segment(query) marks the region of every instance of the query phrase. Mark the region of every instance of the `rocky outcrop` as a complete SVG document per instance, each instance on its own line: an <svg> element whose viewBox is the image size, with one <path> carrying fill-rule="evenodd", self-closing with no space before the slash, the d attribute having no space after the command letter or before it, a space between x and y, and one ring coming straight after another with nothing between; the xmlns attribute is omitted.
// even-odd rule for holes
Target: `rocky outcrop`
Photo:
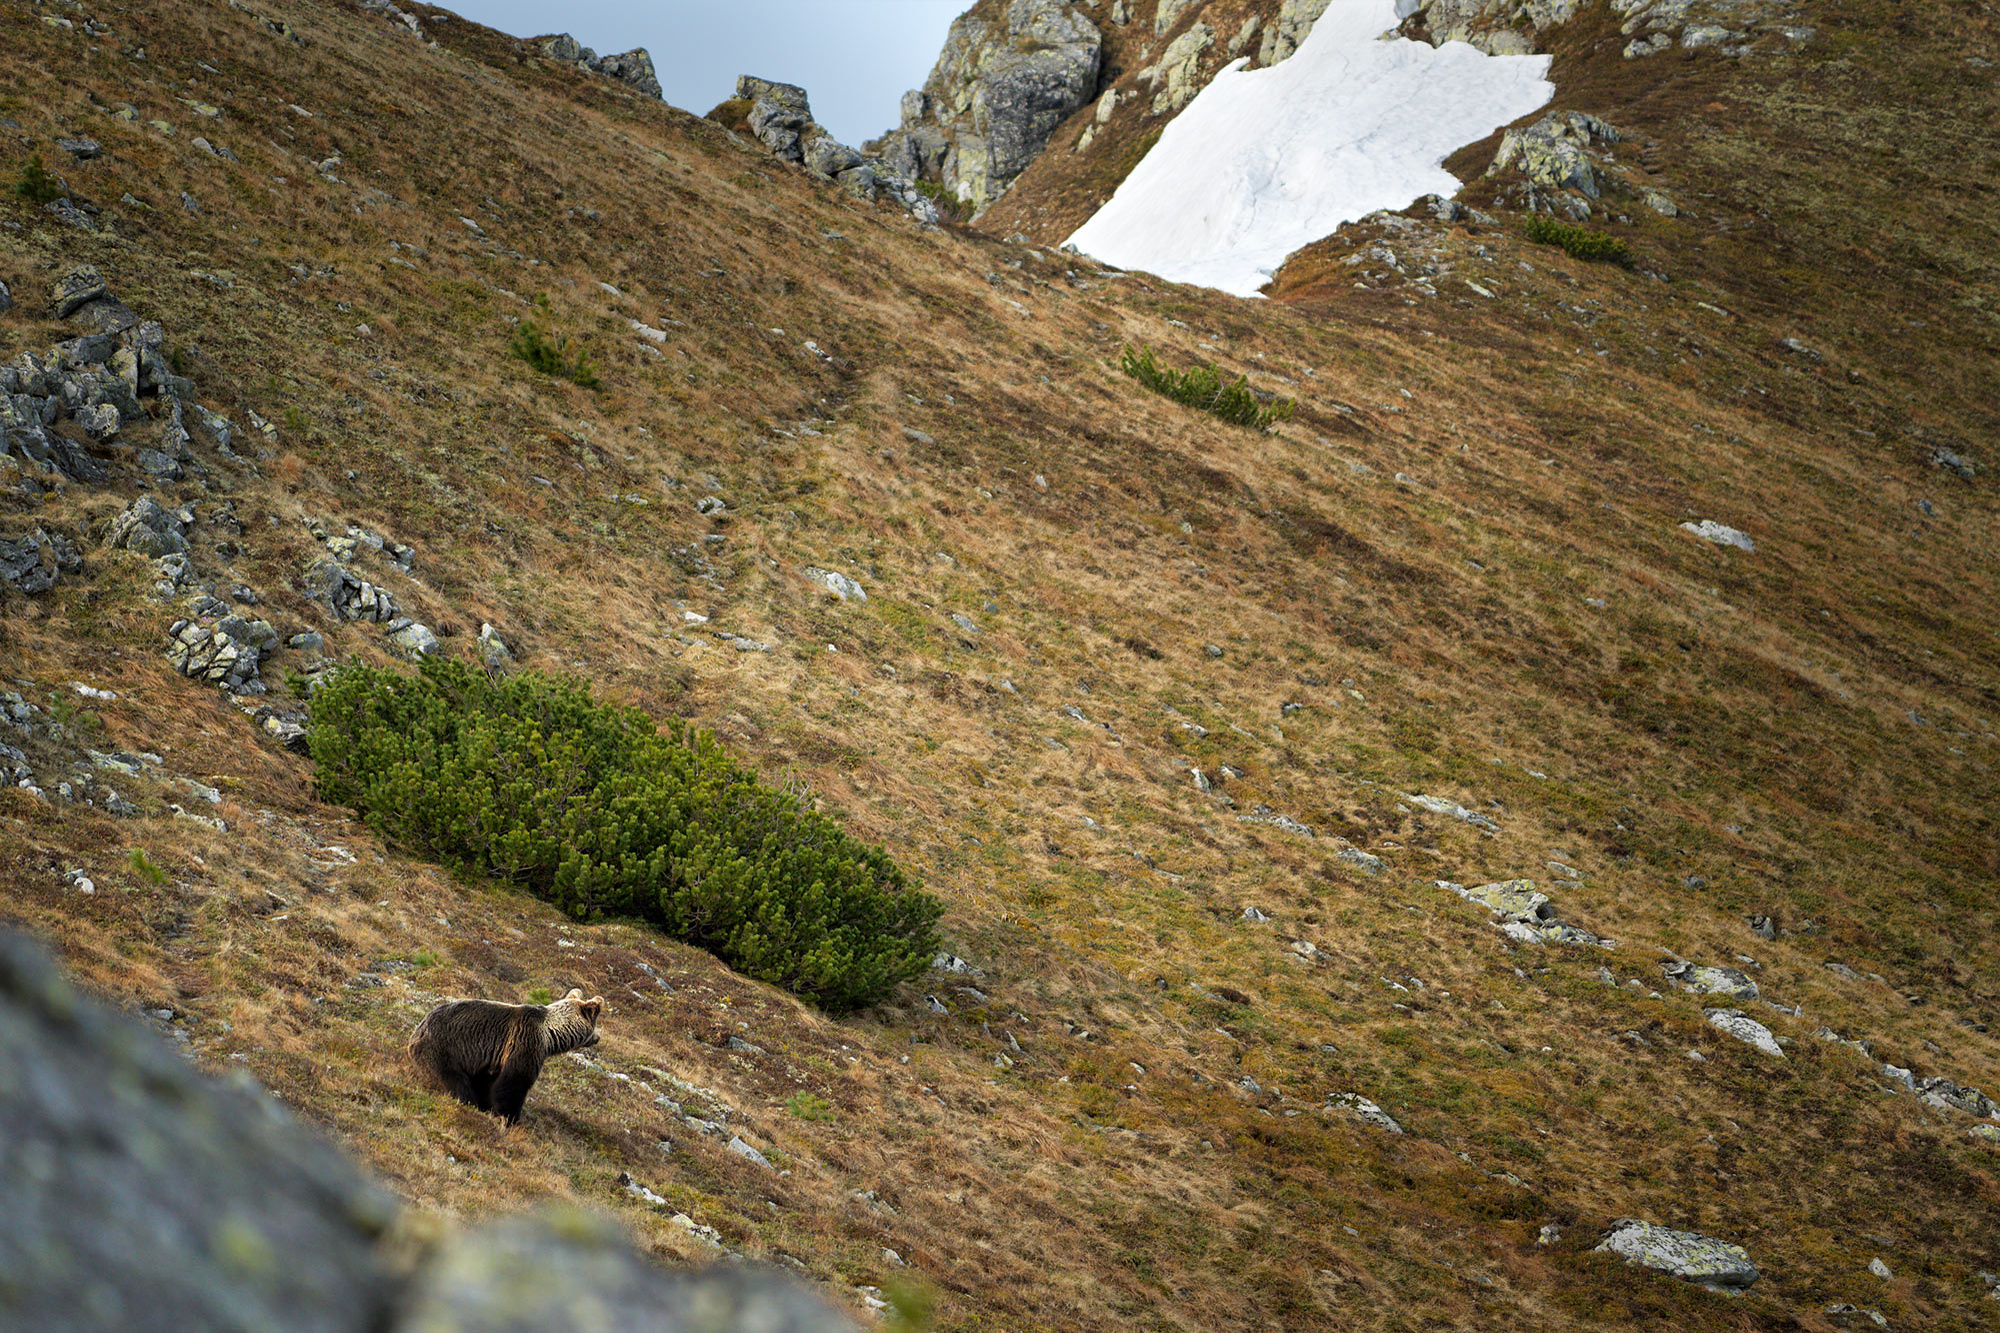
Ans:
<svg viewBox="0 0 2000 1333"><path fill-rule="evenodd" d="M258 677L261 660L278 645L281 636L269 622L227 614L212 624L198 619L177 621L169 630L168 660L185 675L237 694L262 694L266 688Z"/></svg>
<svg viewBox="0 0 2000 1333"><path fill-rule="evenodd" d="M54 586L61 573L77 568L82 561L75 544L66 537L37 528L31 532L17 538L0 538L0 586L29 595L45 592Z"/></svg>
<svg viewBox="0 0 2000 1333"><path fill-rule="evenodd" d="M1202 88L1200 74L1202 59L1214 42L1214 33L1206 23L1197 22L1173 40L1150 73L1150 85L1156 90L1151 105L1152 114L1159 115L1176 112L1193 100Z"/></svg>
<svg viewBox="0 0 2000 1333"><path fill-rule="evenodd" d="M148 558L158 558L188 551L187 529L194 518L186 509L171 510L162 506L150 496L141 496L113 521L104 539L104 546L113 549L127 549Z"/></svg>
<svg viewBox="0 0 2000 1333"><path fill-rule="evenodd" d="M953 23L942 54L922 89L904 97L901 126L871 146L891 168L916 179L934 180L976 212L989 207L1038 156L1062 121L1096 97L1103 58L1103 34L1080 8L1063 0L1009 0L996 21L969 12Z"/></svg>
<svg viewBox="0 0 2000 1333"><path fill-rule="evenodd" d="M1264 67L1280 63L1296 51L1328 6L1330 0L1283 0L1278 15L1266 29L1258 52L1257 65Z"/></svg>
<svg viewBox="0 0 2000 1333"><path fill-rule="evenodd" d="M872 201L887 200L898 204L927 226L940 221L935 205L918 190L913 174L899 171L893 163L868 158L838 141L814 121L806 89L746 75L739 78L735 98L748 107L744 117L754 137L777 157L802 165L810 174L835 182L858 197Z"/></svg>
<svg viewBox="0 0 2000 1333"><path fill-rule="evenodd" d="M599 57L591 48L583 46L567 33L541 39L538 47L547 58L617 80L650 97L661 98L663 94L649 51L641 47L624 53Z"/></svg>
<svg viewBox="0 0 2000 1333"><path fill-rule="evenodd" d="M1742 1293L1759 1280L1760 1273L1744 1248L1700 1234L1670 1229L1639 1220L1620 1219L1595 1250L1621 1255L1627 1261L1689 1281L1719 1292Z"/></svg>
<svg viewBox="0 0 2000 1333"><path fill-rule="evenodd" d="M1706 1012L1705 1018L1711 1027L1763 1052L1781 1059L1785 1058L1782 1048L1768 1027L1738 1010L1717 1009Z"/></svg>
<svg viewBox="0 0 2000 1333"><path fill-rule="evenodd" d="M1563 921L1548 896L1538 890L1535 881L1522 879L1489 883L1470 887L1449 881L1436 881L1438 886L1485 907L1498 918L1497 924L1504 934L1523 943L1584 945L1608 948L1615 947L1615 942Z"/></svg>
<svg viewBox="0 0 2000 1333"><path fill-rule="evenodd" d="M302 581L308 598L321 603L340 621L364 620L381 623L391 622L398 617L397 603L392 595L333 560L317 560L308 569Z"/></svg>
<svg viewBox="0 0 2000 1333"><path fill-rule="evenodd" d="M838 1333L854 1326L805 1290L774 1273L745 1265L672 1273L648 1260L610 1221L571 1209L550 1216L501 1220L400 1255L390 1237L398 1202L252 1081L205 1076L138 1023L78 994L22 936L0 932L0 1109L8 1130L0 1139L0 1273L0 1326L55 1333L102 1330L280 1328L308 1333L519 1333L550 1328L701 1329L722 1333Z"/></svg>

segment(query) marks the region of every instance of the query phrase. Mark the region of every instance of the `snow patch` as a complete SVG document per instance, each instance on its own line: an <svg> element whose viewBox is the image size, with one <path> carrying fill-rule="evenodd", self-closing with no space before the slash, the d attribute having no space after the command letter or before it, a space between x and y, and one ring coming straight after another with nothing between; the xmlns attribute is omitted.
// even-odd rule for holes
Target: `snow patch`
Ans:
<svg viewBox="0 0 2000 1333"><path fill-rule="evenodd" d="M1292 58L1264 70L1247 70L1247 58L1227 65L1174 121L1110 200L1068 243L1102 262L1252 297L1291 253L1374 211L1401 208L1427 194L1453 195L1461 186L1441 165L1445 156L1548 103L1556 89L1546 78L1551 56L1488 56L1466 43L1430 44L1382 36L1397 24L1397 0L1334 0Z"/></svg>

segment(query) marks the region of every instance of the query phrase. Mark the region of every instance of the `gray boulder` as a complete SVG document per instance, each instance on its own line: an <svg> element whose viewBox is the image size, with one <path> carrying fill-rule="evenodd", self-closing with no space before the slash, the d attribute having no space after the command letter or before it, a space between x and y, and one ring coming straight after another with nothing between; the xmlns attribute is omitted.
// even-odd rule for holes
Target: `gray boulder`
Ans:
<svg viewBox="0 0 2000 1333"><path fill-rule="evenodd" d="M853 1323L777 1273L752 1266L718 1267L694 1273L668 1273L634 1252L625 1235L609 1221L570 1210L546 1220L508 1219L447 1244L419 1272L393 1326L395 1333L447 1328L456 1333L538 1333L551 1328L592 1328L614 1333L697 1329L734 1333L852 1333Z"/></svg>
<svg viewBox="0 0 2000 1333"><path fill-rule="evenodd" d="M55 318L66 319L87 303L106 295L106 283L98 269L87 265L75 268L51 285Z"/></svg>
<svg viewBox="0 0 2000 1333"><path fill-rule="evenodd" d="M1328 1104L1346 1109L1363 1122L1397 1135L1403 1135L1404 1129L1378 1105L1356 1093L1346 1092L1328 1096Z"/></svg>
<svg viewBox="0 0 2000 1333"><path fill-rule="evenodd" d="M150 496L141 496L112 522L103 544L110 549L128 549L147 558L155 558L187 551L189 547L186 534L192 516L183 511L167 510Z"/></svg>
<svg viewBox="0 0 2000 1333"><path fill-rule="evenodd" d="M1595 1251L1615 1253L1632 1262L1720 1292L1742 1293L1761 1277L1746 1250L1737 1245L1695 1233L1670 1229L1636 1219L1621 1219Z"/></svg>
<svg viewBox="0 0 2000 1333"><path fill-rule="evenodd" d="M1727 1009L1717 1009L1706 1012L1705 1017L1710 1026L1769 1055L1784 1059L1783 1050L1770 1030L1759 1022L1740 1011Z"/></svg>
<svg viewBox="0 0 2000 1333"><path fill-rule="evenodd" d="M498 672L512 666L516 659L508 645L491 624L482 624L477 640L477 647L482 662L489 671Z"/></svg>
<svg viewBox="0 0 2000 1333"><path fill-rule="evenodd" d="M1665 979L1691 993L1699 995L1717 995L1747 1001L1759 999L1758 984L1738 968L1704 966L1682 961L1661 963Z"/></svg>
<svg viewBox="0 0 2000 1333"><path fill-rule="evenodd" d="M594 65L598 72L624 83L645 95L657 98L663 97L663 90L658 80L653 62L648 51L642 47L624 53L604 56Z"/></svg>
<svg viewBox="0 0 2000 1333"><path fill-rule="evenodd" d="M751 102L751 108L746 118L754 136L772 153L790 162L803 159L802 143L805 132L814 125L808 94L798 86L746 75L738 77L736 99Z"/></svg>
<svg viewBox="0 0 2000 1333"><path fill-rule="evenodd" d="M4 313L12 309L13 301L11 291L4 281L0 281L0 313Z"/></svg>
<svg viewBox="0 0 2000 1333"><path fill-rule="evenodd" d="M406 657L413 659L434 654L440 650L442 644L429 627L405 617L399 617L390 623L387 630L389 637Z"/></svg>

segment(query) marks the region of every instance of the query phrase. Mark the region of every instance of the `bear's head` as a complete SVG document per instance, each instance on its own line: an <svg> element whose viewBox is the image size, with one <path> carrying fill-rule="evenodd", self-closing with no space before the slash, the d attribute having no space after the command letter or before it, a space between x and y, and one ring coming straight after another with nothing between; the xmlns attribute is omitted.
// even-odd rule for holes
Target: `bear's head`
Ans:
<svg viewBox="0 0 2000 1333"><path fill-rule="evenodd" d="M597 1025L604 1002L601 996L584 999L581 988L572 988L563 999L547 1006L545 1024L547 1054L551 1056L595 1045L599 1040Z"/></svg>

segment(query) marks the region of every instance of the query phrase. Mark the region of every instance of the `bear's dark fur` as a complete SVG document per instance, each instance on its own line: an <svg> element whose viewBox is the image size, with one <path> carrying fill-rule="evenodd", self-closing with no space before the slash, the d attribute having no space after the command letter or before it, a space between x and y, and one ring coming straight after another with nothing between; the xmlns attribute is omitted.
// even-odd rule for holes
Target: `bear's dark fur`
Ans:
<svg viewBox="0 0 2000 1333"><path fill-rule="evenodd" d="M581 989L572 989L562 1000L548 1006L510 1004L474 999L450 1000L435 1007L415 1027L408 1047L412 1059L455 1097L481 1111L497 1115L510 1125L517 1124L527 1095L549 1057L598 1043L596 1026L603 1004L602 996L584 1000Z"/></svg>

